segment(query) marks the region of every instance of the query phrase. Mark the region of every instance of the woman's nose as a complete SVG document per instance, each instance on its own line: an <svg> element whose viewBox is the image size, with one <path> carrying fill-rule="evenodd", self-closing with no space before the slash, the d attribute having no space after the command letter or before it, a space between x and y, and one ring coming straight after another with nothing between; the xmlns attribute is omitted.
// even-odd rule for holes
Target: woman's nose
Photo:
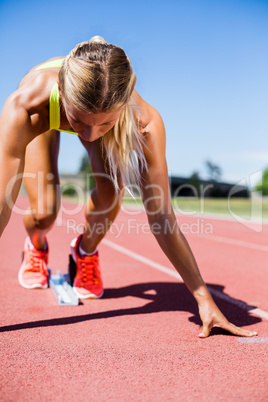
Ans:
<svg viewBox="0 0 268 402"><path fill-rule="evenodd" d="M96 126L87 126L84 131L85 134L89 137L90 137L91 140L95 140L99 138L100 137L99 132L99 128Z"/></svg>

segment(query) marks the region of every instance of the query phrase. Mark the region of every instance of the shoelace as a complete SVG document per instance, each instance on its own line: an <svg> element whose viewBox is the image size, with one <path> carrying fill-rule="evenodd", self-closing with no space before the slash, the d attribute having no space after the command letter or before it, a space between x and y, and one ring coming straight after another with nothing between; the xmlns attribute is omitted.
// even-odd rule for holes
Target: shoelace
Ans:
<svg viewBox="0 0 268 402"><path fill-rule="evenodd" d="M29 257L30 267L28 271L33 272L40 272L48 276L47 265L48 258L47 257L47 253L44 251L40 251L37 253L33 251L30 251L28 255Z"/></svg>
<svg viewBox="0 0 268 402"><path fill-rule="evenodd" d="M85 256L80 259L80 273L82 282L86 283L87 282L92 282L96 284L98 284L98 279L96 275L97 271L98 261L98 256Z"/></svg>

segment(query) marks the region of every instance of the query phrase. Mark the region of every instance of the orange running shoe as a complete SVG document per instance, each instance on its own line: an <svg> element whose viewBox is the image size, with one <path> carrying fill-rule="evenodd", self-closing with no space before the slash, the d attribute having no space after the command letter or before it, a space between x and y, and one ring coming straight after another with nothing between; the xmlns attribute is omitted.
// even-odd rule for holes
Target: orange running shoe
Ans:
<svg viewBox="0 0 268 402"><path fill-rule="evenodd" d="M21 266L19 271L18 278L20 284L25 288L29 289L40 288L44 289L48 287L48 272L47 268L48 256L48 248L45 250L30 249L30 239L28 236L25 241L24 248L24 258Z"/></svg>
<svg viewBox="0 0 268 402"><path fill-rule="evenodd" d="M78 236L80 237L74 239L71 243L71 247L72 255L76 264L77 270L73 285L73 289L80 299L86 299L101 298L104 292L99 263L98 251L92 255L80 255L79 250L79 246L82 240L82 235Z"/></svg>

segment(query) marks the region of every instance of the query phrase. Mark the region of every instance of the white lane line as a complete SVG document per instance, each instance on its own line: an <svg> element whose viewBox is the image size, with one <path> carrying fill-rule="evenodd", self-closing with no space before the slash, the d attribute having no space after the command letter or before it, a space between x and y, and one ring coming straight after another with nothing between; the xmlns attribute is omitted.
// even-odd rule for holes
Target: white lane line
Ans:
<svg viewBox="0 0 268 402"><path fill-rule="evenodd" d="M246 303L242 301L234 299L231 297L227 295L222 293L219 291L208 286L209 289L211 293L219 298L235 305L239 307L244 310L249 311L254 314L264 319L268 320L268 312L262 310L253 306L249 305Z"/></svg>
<svg viewBox="0 0 268 402"><path fill-rule="evenodd" d="M150 259L128 249L112 241L107 239L103 239L102 244L112 248L136 260L141 262L170 276L182 281L181 277L176 271L155 262ZM268 312L262 310L249 305L242 301L237 300L212 288L208 286L211 293L217 297L222 299L241 308L262 318L268 320Z"/></svg>
<svg viewBox="0 0 268 402"><path fill-rule="evenodd" d="M230 239L225 237L220 236L216 236L212 235L210 236L204 235L200 235L198 236L207 240L211 240L223 243L231 244L232 245L239 246L247 248L249 248L261 251L268 252L268 246L252 243L247 242L234 239Z"/></svg>
<svg viewBox="0 0 268 402"><path fill-rule="evenodd" d="M122 253L131 257L136 260L141 262L154 268L169 275L170 276L174 277L179 280L183 281L180 275L174 270L174 271L169 268L168 268L149 259L134 252L107 239L103 239L101 244L104 244Z"/></svg>
<svg viewBox="0 0 268 402"><path fill-rule="evenodd" d="M261 337L259 338L242 338L236 339L238 342L243 343L268 343L268 337Z"/></svg>
<svg viewBox="0 0 268 402"><path fill-rule="evenodd" d="M210 240L214 240L219 242L223 242L229 244L253 249L261 251L268 252L268 246L238 240L221 236L200 234L201 235L195 234L195 236L197 236ZM202 218L204 220L215 220L224 221L228 222L228 221L232 222L237 223L236 221L230 218L217 216L218 215L210 215L204 214L206 215L187 216L191 219L198 219ZM179 225L180 223L180 218L183 216L176 214L176 218L177 218ZM262 223L268 225L268 220Z"/></svg>
<svg viewBox="0 0 268 402"><path fill-rule="evenodd" d="M258 308L253 308L255 309L249 310L249 311L254 314L258 316L267 320L268 320L268 313Z"/></svg>

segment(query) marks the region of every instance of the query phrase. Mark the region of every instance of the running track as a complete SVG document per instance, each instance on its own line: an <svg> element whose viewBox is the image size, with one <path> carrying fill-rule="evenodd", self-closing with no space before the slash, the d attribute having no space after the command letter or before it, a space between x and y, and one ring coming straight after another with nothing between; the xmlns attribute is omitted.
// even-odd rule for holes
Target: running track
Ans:
<svg viewBox="0 0 268 402"><path fill-rule="evenodd" d="M200 325L196 303L149 232L144 212L129 209L120 213L114 226L100 247L100 253L105 291L104 299L84 301L77 307L62 307L57 305L50 290L26 290L19 286L17 276L25 234L21 216L15 212L0 242L1 262L1 296L0 341L1 351L0 380L0 397L1 401L183 401L268 401L268 367L267 363L268 329L267 271L268 267L268 225L264 225L261 232L257 232L236 222L202 217L178 217L197 260L204 278L221 310L234 324L258 331L259 337L248 339L235 337L216 329L208 339L199 339ZM74 235L74 226L83 221L83 210L70 215L75 205L64 201L65 213L61 212L57 223L49 234L50 254L50 266L54 273L58 268L64 273L67 269L69 244ZM22 210L27 204L26 198L20 198L17 204Z"/></svg>

